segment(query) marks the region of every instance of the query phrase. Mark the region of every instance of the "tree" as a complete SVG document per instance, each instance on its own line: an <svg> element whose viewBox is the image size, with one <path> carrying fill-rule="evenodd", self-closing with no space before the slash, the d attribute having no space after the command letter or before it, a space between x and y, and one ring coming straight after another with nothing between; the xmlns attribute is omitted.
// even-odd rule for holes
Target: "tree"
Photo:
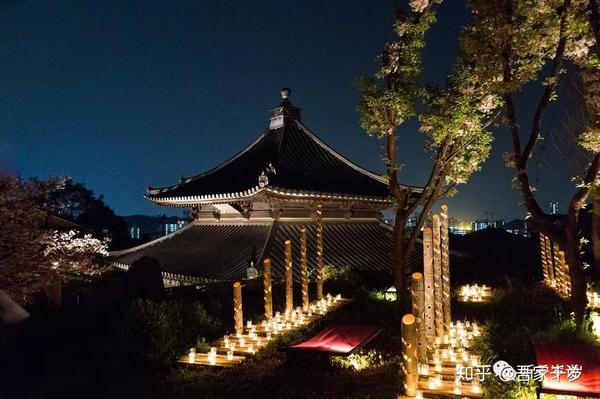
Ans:
<svg viewBox="0 0 600 399"><path fill-rule="evenodd" d="M560 223L541 209L536 199L535 189L530 182L528 167L542 134L542 125L549 103L557 98L557 88L566 63L570 62L578 68L586 85L585 101L587 106L596 108L600 101L598 66L599 56L589 51L592 45L598 45L591 24L587 0L471 0L468 4L473 16L473 24L464 33L463 42L467 58L473 66L477 80L481 86L504 98L504 120L511 134L512 150L506 155L507 163L516 171L516 183L521 191L524 205L534 226L563 248L569 268L571 287L571 302L578 326L582 325L586 303L586 282L583 263L580 256L581 239L578 229L579 212L585 204L597 181L600 167L600 138L597 121L598 113L580 136L581 146L589 151L590 159L584 171L578 176L576 189L570 200L565 219ZM535 112L527 124L516 116L515 96L526 85L535 81L542 85L541 95L535 105Z"/></svg>
<svg viewBox="0 0 600 399"><path fill-rule="evenodd" d="M53 191L43 199L41 206L46 209L50 209L57 214L70 219L78 223L85 232L92 234L93 237L102 240L106 237L110 237L110 243L111 249L120 249L129 245L129 240L127 232L127 224L121 217L117 216L111 208L106 205L102 196L95 197L95 194L82 183L76 182L69 178L63 180L59 189Z"/></svg>
<svg viewBox="0 0 600 399"><path fill-rule="evenodd" d="M421 84L421 54L425 44L425 35L436 19L433 5L442 1L414 0L410 2L411 10L398 10L394 25L396 40L387 44L380 58L381 65L373 79L362 78L359 83L362 95L359 105L362 127L370 134L386 140L386 174L396 213L393 238L394 283L398 290L406 289L407 264L426 218L434 203L442 197L454 194L457 186L466 182L488 156L491 148L492 136L487 130L494 110L499 104L499 97L484 92L472 77L472 69L460 56L443 89ZM410 118L417 118L420 123L420 130L425 136L425 148L432 156L433 160L428 179L423 188L417 192L400 184L398 180L399 167L397 157L398 128ZM416 226L407 230L406 225L409 217L418 214Z"/></svg>
<svg viewBox="0 0 600 399"><path fill-rule="evenodd" d="M41 291L46 285L49 279L67 274L97 274L102 270L97 255L106 253L106 242L73 232L63 232L49 231L43 228L43 218L47 211L40 208L40 204L47 202L49 195L62 188L62 180L58 179L24 181L17 177L0 175L0 246L0 286L19 302L24 303L33 295Z"/></svg>

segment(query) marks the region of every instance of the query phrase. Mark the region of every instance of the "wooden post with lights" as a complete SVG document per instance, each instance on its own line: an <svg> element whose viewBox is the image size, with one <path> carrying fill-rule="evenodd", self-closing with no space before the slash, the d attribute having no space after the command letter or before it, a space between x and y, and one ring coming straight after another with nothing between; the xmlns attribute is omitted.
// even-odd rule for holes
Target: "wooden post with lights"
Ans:
<svg viewBox="0 0 600 399"><path fill-rule="evenodd" d="M546 259L549 276L549 285L554 288L556 284L556 279L554 266L552 252L552 243L549 237L544 236Z"/></svg>
<svg viewBox="0 0 600 399"><path fill-rule="evenodd" d="M308 279L307 252L307 237L306 228L301 228L300 233L300 256L301 282L302 304L303 311L307 311L309 306Z"/></svg>
<svg viewBox="0 0 600 399"><path fill-rule="evenodd" d="M551 286L551 282L550 277L548 263L546 247L546 241L545 236L541 233L539 233L539 237L540 255L543 273L544 281L545 285Z"/></svg>
<svg viewBox="0 0 600 399"><path fill-rule="evenodd" d="M555 242L553 245L553 253L554 269L556 276L556 290L560 296L565 296L566 289L565 284L565 280L564 269L562 265L560 253L561 253L559 246ZM564 258L564 252L563 254L563 260Z"/></svg>
<svg viewBox="0 0 600 399"><path fill-rule="evenodd" d="M428 349L433 347L435 334L435 325L434 321L435 317L434 310L434 293L433 270L432 236L432 228L428 226L423 229L423 248L424 270L424 301L425 305L424 310L424 317L425 325L424 332Z"/></svg>
<svg viewBox="0 0 600 399"><path fill-rule="evenodd" d="M271 263L270 259L266 258L263 262L263 271L264 293L264 299L265 319L269 322L273 317L272 294L272 286L271 267Z"/></svg>
<svg viewBox="0 0 600 399"><path fill-rule="evenodd" d="M417 340L416 319L414 315L410 314L405 314L402 318L401 335L402 333L403 363L403 373L405 377L405 381L404 386L406 395L412 397L416 396L418 381L417 348Z"/></svg>
<svg viewBox="0 0 600 399"><path fill-rule="evenodd" d="M443 323L445 332L449 332L451 321L451 298L450 275L449 241L448 205L441 205L441 256L442 278L442 288L443 310Z"/></svg>
<svg viewBox="0 0 600 399"><path fill-rule="evenodd" d="M234 325L235 331L241 333L243 330L243 321L242 298L242 287L240 282L235 282L233 285L233 294L234 316Z"/></svg>
<svg viewBox="0 0 600 399"><path fill-rule="evenodd" d="M316 291L317 299L320 300L323 298L323 213L322 204L318 204L316 210L316 243L317 247L316 282Z"/></svg>
<svg viewBox="0 0 600 399"><path fill-rule="evenodd" d="M548 268L550 287L556 287L556 273L554 270L554 258L552 255L552 249L553 247L552 242L548 236L544 236L544 241L546 245L546 264Z"/></svg>
<svg viewBox="0 0 600 399"><path fill-rule="evenodd" d="M564 297L570 297L571 289L569 268L567 264L564 251L559 251L559 267L561 271L563 278L562 288Z"/></svg>
<svg viewBox="0 0 600 399"><path fill-rule="evenodd" d="M293 311L293 273L291 241L286 239L285 244L285 296L286 300L285 305L285 313L290 316Z"/></svg>
<svg viewBox="0 0 600 399"><path fill-rule="evenodd" d="M443 312L443 302L442 275L442 271L440 247L440 243L441 239L440 234L440 218L437 214L433 216L433 265L434 287L434 310L435 332L436 337L443 337L444 333Z"/></svg>
<svg viewBox="0 0 600 399"><path fill-rule="evenodd" d="M412 274L411 279L412 314L416 317L417 343L417 355L419 360L425 360L426 356L427 342L426 343L424 312L425 304L424 292L423 275L417 272Z"/></svg>

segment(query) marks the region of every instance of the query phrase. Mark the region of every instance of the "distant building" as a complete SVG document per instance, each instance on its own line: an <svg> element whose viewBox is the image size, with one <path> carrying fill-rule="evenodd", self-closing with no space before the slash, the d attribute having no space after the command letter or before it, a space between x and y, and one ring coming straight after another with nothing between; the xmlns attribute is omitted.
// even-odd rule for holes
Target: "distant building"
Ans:
<svg viewBox="0 0 600 399"><path fill-rule="evenodd" d="M129 236L131 239L135 239L139 240L141 235L141 232L140 227L134 226L130 226L129 229Z"/></svg>
<svg viewBox="0 0 600 399"><path fill-rule="evenodd" d="M554 201L550 203L550 213L553 215L555 215L559 213L559 203L555 201Z"/></svg>
<svg viewBox="0 0 600 399"><path fill-rule="evenodd" d="M416 226L418 222L418 218L416 217L410 217L407 221L407 222L406 226L412 228Z"/></svg>
<svg viewBox="0 0 600 399"><path fill-rule="evenodd" d="M180 229L185 226L185 221L180 220L176 222L178 223L165 223L164 226L164 235L167 235L176 231Z"/></svg>
<svg viewBox="0 0 600 399"><path fill-rule="evenodd" d="M526 221L521 219L515 219L511 221L504 224L504 228L507 232L525 237L531 237L529 230L527 228Z"/></svg>

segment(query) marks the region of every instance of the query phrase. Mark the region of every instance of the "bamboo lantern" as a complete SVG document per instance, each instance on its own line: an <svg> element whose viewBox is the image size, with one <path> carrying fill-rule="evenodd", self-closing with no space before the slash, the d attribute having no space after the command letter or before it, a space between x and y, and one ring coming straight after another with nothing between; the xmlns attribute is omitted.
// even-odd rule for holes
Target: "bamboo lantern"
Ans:
<svg viewBox="0 0 600 399"><path fill-rule="evenodd" d="M425 325L424 332L428 348L432 348L433 346L435 333L434 296L433 271L432 244L432 228L428 226L423 229L423 248L424 270L424 301L425 305L424 312L424 317Z"/></svg>
<svg viewBox="0 0 600 399"><path fill-rule="evenodd" d="M551 287L555 287L556 283L555 269L554 267L552 251L552 243L549 237L545 236L544 235L545 240L546 262L548 268L550 285Z"/></svg>
<svg viewBox="0 0 600 399"><path fill-rule="evenodd" d="M563 273L563 269L560 258L560 249L557 243L553 243L553 253L554 269L556 277L556 289L560 296L564 296L565 291L564 282L565 281Z"/></svg>
<svg viewBox="0 0 600 399"><path fill-rule="evenodd" d="M307 237L306 228L301 228L300 232L301 236L300 238L301 266L301 282L302 304L303 311L307 311L309 306L308 281L307 251Z"/></svg>
<svg viewBox="0 0 600 399"><path fill-rule="evenodd" d="M440 244L441 244L440 229L440 219L439 215L433 215L433 265L434 287L434 311L435 333L436 337L442 337L444 334L443 311L443 305L442 272Z"/></svg>
<svg viewBox="0 0 600 399"><path fill-rule="evenodd" d="M271 263L270 259L266 258L263 262L263 271L264 293L264 299L265 319L269 322L273 317L272 294L272 286L271 267Z"/></svg>
<svg viewBox="0 0 600 399"><path fill-rule="evenodd" d="M233 285L233 293L234 315L234 326L236 333L239 332L241 333L243 330L243 323L242 300L242 287L240 282L235 282Z"/></svg>
<svg viewBox="0 0 600 399"><path fill-rule="evenodd" d="M417 348L417 342L416 319L414 315L410 314L407 314L402 317L402 325L401 329L402 335L403 359L403 366L405 378L405 395L415 397L418 383L418 371Z"/></svg>
<svg viewBox="0 0 600 399"><path fill-rule="evenodd" d="M444 331L448 333L451 323L451 298L450 275L449 241L448 205L441 205L441 255L442 279L443 318Z"/></svg>
<svg viewBox="0 0 600 399"><path fill-rule="evenodd" d="M293 311L293 280L292 257L291 240L286 240L285 243L285 290L286 304L285 311L287 315L291 315Z"/></svg>
<svg viewBox="0 0 600 399"><path fill-rule="evenodd" d="M571 290L570 281L570 277L569 268L566 262L565 255L564 251L559 251L559 266L562 272L563 280L563 293L565 297L570 297Z"/></svg>
<svg viewBox="0 0 600 399"><path fill-rule="evenodd" d="M541 232L539 235L540 256L542 265L544 281L546 285L551 286L551 282L550 278L548 262L547 256L546 245L546 240L544 235Z"/></svg>
<svg viewBox="0 0 600 399"><path fill-rule="evenodd" d="M425 333L425 328L424 311L425 305L423 275L417 272L412 274L411 279L412 313L416 318L417 340L417 351L418 359L425 361L427 345Z"/></svg>
<svg viewBox="0 0 600 399"><path fill-rule="evenodd" d="M323 297L323 230L323 215L322 204L318 204L316 212L316 243L317 247L316 282L316 290L317 300L321 300Z"/></svg>

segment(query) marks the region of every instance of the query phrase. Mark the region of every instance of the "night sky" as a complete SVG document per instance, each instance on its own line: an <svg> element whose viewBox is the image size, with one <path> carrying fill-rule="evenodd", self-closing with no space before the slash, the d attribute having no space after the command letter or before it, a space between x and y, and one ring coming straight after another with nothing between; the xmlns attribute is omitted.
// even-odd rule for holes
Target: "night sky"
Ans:
<svg viewBox="0 0 600 399"><path fill-rule="evenodd" d="M156 207L142 197L147 187L174 184L182 175L191 176L209 169L245 147L268 126L268 110L280 102L279 89L283 86L292 87L292 102L303 109L303 121L328 144L362 166L382 173L381 142L365 134L358 124L356 78L376 71L376 56L393 36L391 25L395 1L272 1L159 2L143 1L52 2L12 1L0 3L0 167L25 177L33 176L66 175L86 184L120 214L180 214L180 210ZM509 149L508 131L498 130L493 155L481 171L448 202L454 215L464 217L495 216L509 219L524 216L517 189L511 188L512 171L503 166L502 154ZM458 32L470 17L459 0L446 0L440 8L438 23L430 33L425 57L426 81L441 83L453 64L458 47ZM400 159L406 165L400 176L403 183L420 184L426 179L430 158L422 149L422 135L413 121L401 129ZM568 173L544 172L547 166L565 161L549 155L553 143L549 139L539 157L542 172L532 171L532 178L539 177L540 202L547 208L550 200L559 200L563 206L572 190ZM530 93L520 101L520 114L529 115ZM561 123L547 122L548 133L561 128Z"/></svg>

